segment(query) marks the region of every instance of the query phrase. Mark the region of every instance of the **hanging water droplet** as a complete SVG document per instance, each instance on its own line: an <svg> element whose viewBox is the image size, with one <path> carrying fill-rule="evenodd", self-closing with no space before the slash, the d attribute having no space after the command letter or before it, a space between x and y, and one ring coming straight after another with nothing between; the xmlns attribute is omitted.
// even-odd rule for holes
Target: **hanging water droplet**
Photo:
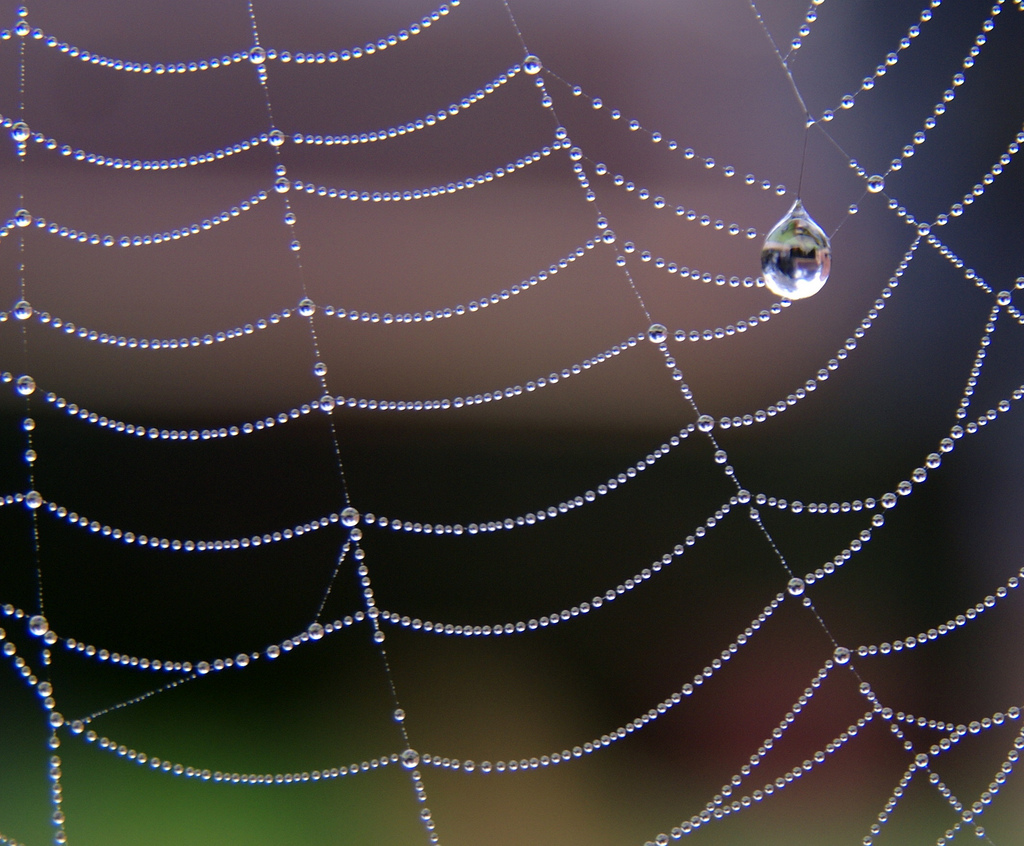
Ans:
<svg viewBox="0 0 1024 846"><path fill-rule="evenodd" d="M766 285L775 295L793 300L809 297L817 293L824 285L828 278L831 264L831 249L827 236L805 211L801 201L797 199L785 217L781 219L769 233L762 249L761 262Z"/></svg>
<svg viewBox="0 0 1024 846"><path fill-rule="evenodd" d="M399 708L394 710L393 715L394 720L399 723L404 722L405 718L405 713L403 709Z"/></svg>
<svg viewBox="0 0 1024 846"><path fill-rule="evenodd" d="M314 375L318 377L323 377L327 372L327 368L325 363L321 362L317 362L314 364L313 371Z"/></svg>
<svg viewBox="0 0 1024 846"><path fill-rule="evenodd" d="M385 633L379 629L374 632L373 637L373 641L379 644L385 641Z"/></svg>
<svg viewBox="0 0 1024 846"><path fill-rule="evenodd" d="M23 375L18 378L16 382L16 390L19 395L28 396L32 394L36 389L36 384L33 378L27 375Z"/></svg>
<svg viewBox="0 0 1024 846"><path fill-rule="evenodd" d="M29 226L32 221L32 215L25 209L18 209L15 214L14 219L16 226L23 228Z"/></svg>
<svg viewBox="0 0 1024 846"><path fill-rule="evenodd" d="M266 61L267 55L265 49L259 46L255 46L249 50L249 59L252 64L257 65L261 65Z"/></svg>
<svg viewBox="0 0 1024 846"><path fill-rule="evenodd" d="M308 628L308 633L311 640L318 640L322 639L325 633L324 627L319 623L312 623Z"/></svg>
<svg viewBox="0 0 1024 846"><path fill-rule="evenodd" d="M20 143L27 141L30 136L30 130L27 124L23 122L18 122L12 126L11 135L13 140Z"/></svg>
<svg viewBox="0 0 1024 846"><path fill-rule="evenodd" d="M330 413L334 410L336 403L334 397L326 393L319 401L319 408L326 413Z"/></svg>
<svg viewBox="0 0 1024 846"><path fill-rule="evenodd" d="M358 524L360 517L359 511L352 507L347 507L340 513L342 525L349 527L353 527Z"/></svg>
<svg viewBox="0 0 1024 846"><path fill-rule="evenodd" d="M849 109L853 107L855 103L855 100L853 96L849 94L843 96L841 103L841 108L845 109Z"/></svg>
<svg viewBox="0 0 1024 846"><path fill-rule="evenodd" d="M281 130L275 129L268 133L268 140L272 147L280 147L285 142L285 135Z"/></svg>
<svg viewBox="0 0 1024 846"><path fill-rule="evenodd" d="M704 414L699 416L697 422L697 427L699 431L707 433L711 431L714 427L715 420L709 415Z"/></svg>
<svg viewBox="0 0 1024 846"><path fill-rule="evenodd" d="M787 584L787 589L790 595L795 596L799 596L803 594L805 589L805 583L803 579L794 576Z"/></svg>
<svg viewBox="0 0 1024 846"><path fill-rule="evenodd" d="M665 326L661 324L655 323L649 327L647 335L649 340L653 343L660 344L666 341L667 335L667 330Z"/></svg>
<svg viewBox="0 0 1024 846"><path fill-rule="evenodd" d="M848 648L840 646L835 649L833 656L834 662L841 665L849 662L851 655L850 651Z"/></svg>
<svg viewBox="0 0 1024 846"><path fill-rule="evenodd" d="M33 310L29 302L22 299L15 303L12 314L17 320L26 320L32 316Z"/></svg>
<svg viewBox="0 0 1024 846"><path fill-rule="evenodd" d="M715 463L720 464L725 464L728 459L727 453L723 450L717 450L713 456Z"/></svg>
<svg viewBox="0 0 1024 846"><path fill-rule="evenodd" d="M541 60L537 56L530 54L525 57L523 61L523 69L526 74L531 75L535 75L539 73L542 68Z"/></svg>
<svg viewBox="0 0 1024 846"><path fill-rule="evenodd" d="M583 155L581 148L573 146L569 152L569 156L572 161L578 161L582 159Z"/></svg>
<svg viewBox="0 0 1024 846"><path fill-rule="evenodd" d="M38 637L45 635L49 629L48 621L43 615L34 615L29 620L29 629L32 634Z"/></svg>
<svg viewBox="0 0 1024 846"><path fill-rule="evenodd" d="M290 181L285 177L280 177L275 180L274 188L277 193L287 193L290 189Z"/></svg>
<svg viewBox="0 0 1024 846"><path fill-rule="evenodd" d="M415 750L410 748L403 751L401 755L401 763L404 768L409 769L414 769L419 765L420 759L419 753Z"/></svg>
<svg viewBox="0 0 1024 846"><path fill-rule="evenodd" d="M315 312L316 308L315 304L310 298L303 298L298 305L298 311L301 316L308 317L312 316Z"/></svg>
<svg viewBox="0 0 1024 846"><path fill-rule="evenodd" d="M609 229L605 229L601 235L601 240L605 243L610 244L615 242L616 236L613 230Z"/></svg>
<svg viewBox="0 0 1024 846"><path fill-rule="evenodd" d="M289 226L293 226L296 221L296 215L292 212L286 212L283 218L284 223Z"/></svg>
<svg viewBox="0 0 1024 846"><path fill-rule="evenodd" d="M873 175L867 179L867 190L871 193L879 193L884 190L885 184L884 178L880 175Z"/></svg>

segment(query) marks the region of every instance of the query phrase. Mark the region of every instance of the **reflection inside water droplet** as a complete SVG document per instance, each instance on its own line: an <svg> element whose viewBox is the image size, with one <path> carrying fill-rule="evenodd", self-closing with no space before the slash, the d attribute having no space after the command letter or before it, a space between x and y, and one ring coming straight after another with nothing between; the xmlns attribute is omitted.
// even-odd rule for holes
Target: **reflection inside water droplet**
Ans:
<svg viewBox="0 0 1024 846"><path fill-rule="evenodd" d="M787 214L770 231L762 248L761 261L766 286L776 295L794 300L809 297L817 293L824 285L828 278L831 264L831 250L828 238L820 227L810 218L798 198Z"/></svg>

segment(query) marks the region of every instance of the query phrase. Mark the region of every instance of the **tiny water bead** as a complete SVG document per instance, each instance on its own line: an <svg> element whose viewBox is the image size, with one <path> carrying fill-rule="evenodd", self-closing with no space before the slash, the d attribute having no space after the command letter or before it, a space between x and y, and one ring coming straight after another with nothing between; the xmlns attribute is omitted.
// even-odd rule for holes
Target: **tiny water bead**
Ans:
<svg viewBox="0 0 1024 846"><path fill-rule="evenodd" d="M806 298L814 295L823 287L829 276L831 265L831 248L827 236L806 212L801 201L797 199L788 212L773 228L766 238L761 255L761 263L766 286L773 294L793 300Z"/></svg>
<svg viewBox="0 0 1024 846"><path fill-rule="evenodd" d="M314 375L318 377L322 377L326 375L327 371L327 365L323 362L317 362L314 364L313 371Z"/></svg>

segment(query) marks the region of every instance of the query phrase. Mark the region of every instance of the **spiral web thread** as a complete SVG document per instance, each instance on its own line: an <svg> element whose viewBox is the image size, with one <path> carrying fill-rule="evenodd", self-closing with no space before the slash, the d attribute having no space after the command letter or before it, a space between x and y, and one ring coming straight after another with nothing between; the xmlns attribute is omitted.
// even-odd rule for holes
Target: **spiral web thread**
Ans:
<svg viewBox="0 0 1024 846"><path fill-rule="evenodd" d="M407 27L337 52L291 52L260 42L260 6L248 5L252 43L234 53L164 64L103 55L32 26L31 7L18 7L11 27L0 32L0 50L16 53L18 97L0 118L10 135L20 183L18 202L0 232L6 267L18 273L12 306L0 313L5 342L2 378L21 407L25 488L0 495L3 510L23 509L30 516L30 561L5 564L34 571L35 606L2 605L8 628L0 629L6 670L24 682L47 728L53 842L75 843L75 815L65 812L61 745L71 743L171 777L248 788L352 779L386 768L407 770L424 840L443 843L444 818L436 819L426 801L431 769L442 769L474 778L569 765L627 742L658 721L674 719L751 644L763 639L780 609L798 605L833 645L779 723L704 807L679 812L677 825L649 837L648 846L693 836L728 817L751 814L814 773L880 723L905 754L907 767L865 830L863 844L880 843L910 786L925 784L945 807L937 825L939 845L967 834L998 843L983 826L1015 770L1024 741L1019 697L964 724L910 714L878 693L859 660L927 649L1005 608L1019 615L1017 591L1024 568L1002 577L958 614L927 629L872 643L838 643L828 614L814 606L812 587L853 566L914 492L942 473L943 464L962 444L985 438L1024 399L1024 382L1004 379L984 408L973 404L996 335L1011 345L1024 322L1018 299L1024 283L983 279L967 246L954 250L942 232L1012 173L1024 134L1020 124L976 184L931 219L921 216L886 189L886 180L907 167L950 114L990 41L1022 4L1003 1L979 11L976 34L954 67L941 67L946 86L927 118L889 164L871 173L834 139L829 126L872 96L941 21L943 3L933 0L858 87L817 116L807 111L794 68L828 3L813 0L789 42L771 29L770 5L748 3L806 118L807 132L820 134L863 185L859 202L884 205L891 225L906 229L905 251L865 314L828 360L809 365L806 379L769 404L716 417L706 413L681 364L692 344L724 345L797 309L784 299L721 325L664 326L644 296L638 269L716 287L724 299L731 289L762 289L762 278L689 267L616 233L612 197L621 195L727 246L764 236L740 209L731 221L660 194L604 162L598 149L574 143L570 106L583 102L598 116L627 126L632 138L669 150L677 167L700 166L762 197L793 194L768 174L743 174L607 105L531 52L531 33L520 30L513 2L498 1L524 56L452 105L430 104L406 121L364 132L323 136L274 124L274 73L288 64L312 65L311 74L345 73L347 63L382 52L384 61L433 27L454 27L468 0L451 0ZM780 588L703 670L634 718L600 735L521 758L461 760L443 750L416 749L414 713L407 718L386 650L389 631L464 638L544 637L547 629L573 626L658 587L670 570L687 566L686 553L734 530L748 520L775 561ZM627 466L563 499L468 522L424 522L412 514L382 514L347 487L344 468L346 413L354 411L464 413L475 406L510 405L588 377L609 362L630 360L653 348L663 358L665 379L681 394L680 428ZM886 490L870 490L851 500L796 501L779 490L749 490L719 440L731 429L754 431L829 385L900 296L902 279L924 253L937 255L989 304L952 426ZM548 613L484 624L417 617L413 610L379 604L370 577L375 563L361 541L376 532L454 538L529 531L530 526L562 520L634 485L673 452L698 443L709 450L730 491L654 560L629 565L622 581ZM497 281L475 299L406 311L374 311L312 301L306 290L297 196L353 204L437 203L469 191L497 191L543 162L558 161L573 177L593 221L591 234L525 279ZM134 647L88 642L46 615L46 546L40 526L59 522L111 544L198 556L292 544L319 531L341 533L334 563L306 628L283 640L230 655L156 656ZM326 415L336 462L337 506L304 522L217 538L164 536L106 515L85 515L36 486L37 416L49 405L108 438L189 443L239 439ZM186 685L307 652L367 631L381 660L396 724L394 747L369 760L281 772L239 772L132 745L102 733L102 719ZM82 249L144 250L217 230L270 203L279 203L296 272L279 310L221 330L154 339L83 326L47 299L45 281L34 279L25 234L33 229ZM393 334L419 324L469 321L559 284L561 275L612 265L637 304L635 333L598 352L581 350L577 359L507 385L468 386L459 395L393 398L343 395L321 361L320 339L354 324ZM159 354L201 357L208 346L238 345L304 320L319 394L300 405L206 428L168 428L89 409L35 381L28 325L46 326L77 342L102 344L125 360ZM266 105L267 127L257 134L217 148L146 160L77 147L30 124L32 54L42 47L110 73L179 77L250 67ZM28 157L55 157L128 174L208 168L252 154L269 147L275 164L262 186L227 209L203 210L171 231L92 233L46 218L24 204ZM290 149L369 147L459 124L463 116L515 85L531 91L551 130L547 143L483 171L395 190L341 186L291 173ZM852 674L863 702L862 714L802 761L768 782L759 776L819 691L839 674ZM163 678L141 693L77 715L63 711L58 655L91 668L104 664ZM860 526L833 556L803 573L771 530L773 510L811 521L854 514ZM1003 750L996 772L980 795L958 795L943 776L945 755L996 734ZM354 573L362 605L331 613L333 589ZM0 819L0 843L22 842Z"/></svg>

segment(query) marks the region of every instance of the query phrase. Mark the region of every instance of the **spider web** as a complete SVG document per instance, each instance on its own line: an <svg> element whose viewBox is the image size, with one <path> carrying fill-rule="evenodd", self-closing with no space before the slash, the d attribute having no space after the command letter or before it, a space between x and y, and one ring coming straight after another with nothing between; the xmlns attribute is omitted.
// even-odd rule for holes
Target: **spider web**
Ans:
<svg viewBox="0 0 1024 846"><path fill-rule="evenodd" d="M0 842L488 843L849 842L1014 842L1020 831L1020 555L1021 254L1022 22L1020 3L802 3L556 4L470 0L325 9L315 5L175 3L5 6L0 43L0 119L12 142L3 164L3 407L0 734ZM773 299L756 273L763 238L798 196L832 240L833 274L819 295L793 304Z"/></svg>

